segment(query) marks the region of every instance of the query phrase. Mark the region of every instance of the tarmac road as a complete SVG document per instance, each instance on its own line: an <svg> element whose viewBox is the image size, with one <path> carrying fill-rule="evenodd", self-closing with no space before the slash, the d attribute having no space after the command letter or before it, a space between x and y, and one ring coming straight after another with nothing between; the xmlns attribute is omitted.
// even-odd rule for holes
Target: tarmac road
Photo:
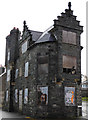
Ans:
<svg viewBox="0 0 88 120"><path fill-rule="evenodd" d="M87 117L83 117L74 119L35 119L22 115L21 115L18 113L7 112L5 111L0 110L0 119L3 120L88 120L88 119L84 119Z"/></svg>
<svg viewBox="0 0 88 120"><path fill-rule="evenodd" d="M18 113L13 113L13 112L6 112L6 111L3 111L0 109L0 120L28 120L29 119L29 120L35 120L35 119L31 118L29 116L28 117L24 115L22 115ZM84 102L82 103L82 117L79 118L73 119L72 120L88 120L88 102ZM71 120L71 119L46 119L46 120ZM36 119L36 120L41 120L41 119ZM42 120L43 120L43 119ZM44 119L45 120L45 119Z"/></svg>

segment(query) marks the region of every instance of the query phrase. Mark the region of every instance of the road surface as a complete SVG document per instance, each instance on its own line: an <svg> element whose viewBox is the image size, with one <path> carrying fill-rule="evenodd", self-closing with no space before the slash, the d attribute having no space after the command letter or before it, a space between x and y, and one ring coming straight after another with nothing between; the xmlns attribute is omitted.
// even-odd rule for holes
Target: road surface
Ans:
<svg viewBox="0 0 88 120"><path fill-rule="evenodd" d="M30 116L25 116L25 115L22 115L18 113L13 113L13 112L6 112L6 111L3 111L0 109L0 120L2 119L2 120L24 120L27 119L28 120L29 119L29 120L35 120L35 119L32 118L30 118ZM87 119L88 120L88 102L82 102L82 117L78 118L74 120L84 120ZM54 119L54 120L67 120L67 119ZM2 119L2 118L10 118L10 119ZM36 119L36 120L40 120L40 119ZM50 118L49 120L51 120ZM12 118L12 119L11 118ZM13 119L14 118L14 119ZM47 120L48 120L48 119ZM53 120L53 119L52 120ZM70 120L71 120L71 119Z"/></svg>

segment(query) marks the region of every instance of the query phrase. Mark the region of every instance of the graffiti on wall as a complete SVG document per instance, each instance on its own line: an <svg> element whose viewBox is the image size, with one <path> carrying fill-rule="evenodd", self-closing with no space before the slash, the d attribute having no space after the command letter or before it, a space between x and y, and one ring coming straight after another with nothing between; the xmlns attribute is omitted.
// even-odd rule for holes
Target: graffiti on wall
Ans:
<svg viewBox="0 0 88 120"><path fill-rule="evenodd" d="M68 106L75 106L75 87L65 87L65 105Z"/></svg>
<svg viewBox="0 0 88 120"><path fill-rule="evenodd" d="M42 87L38 86L38 104L43 105L47 105L48 103L48 87Z"/></svg>

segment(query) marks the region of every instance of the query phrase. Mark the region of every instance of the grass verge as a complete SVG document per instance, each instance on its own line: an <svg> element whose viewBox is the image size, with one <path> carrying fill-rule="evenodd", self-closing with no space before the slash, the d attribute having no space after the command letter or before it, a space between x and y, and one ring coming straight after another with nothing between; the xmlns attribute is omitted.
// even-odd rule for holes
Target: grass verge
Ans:
<svg viewBox="0 0 88 120"><path fill-rule="evenodd" d="M82 97L82 101L88 101L88 97Z"/></svg>

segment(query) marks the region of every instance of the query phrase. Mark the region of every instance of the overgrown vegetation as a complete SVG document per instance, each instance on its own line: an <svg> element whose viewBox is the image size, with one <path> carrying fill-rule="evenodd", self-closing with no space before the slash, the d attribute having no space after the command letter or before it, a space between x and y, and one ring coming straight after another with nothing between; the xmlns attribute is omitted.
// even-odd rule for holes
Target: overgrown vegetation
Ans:
<svg viewBox="0 0 88 120"><path fill-rule="evenodd" d="M88 101L88 97L82 97L82 101Z"/></svg>

